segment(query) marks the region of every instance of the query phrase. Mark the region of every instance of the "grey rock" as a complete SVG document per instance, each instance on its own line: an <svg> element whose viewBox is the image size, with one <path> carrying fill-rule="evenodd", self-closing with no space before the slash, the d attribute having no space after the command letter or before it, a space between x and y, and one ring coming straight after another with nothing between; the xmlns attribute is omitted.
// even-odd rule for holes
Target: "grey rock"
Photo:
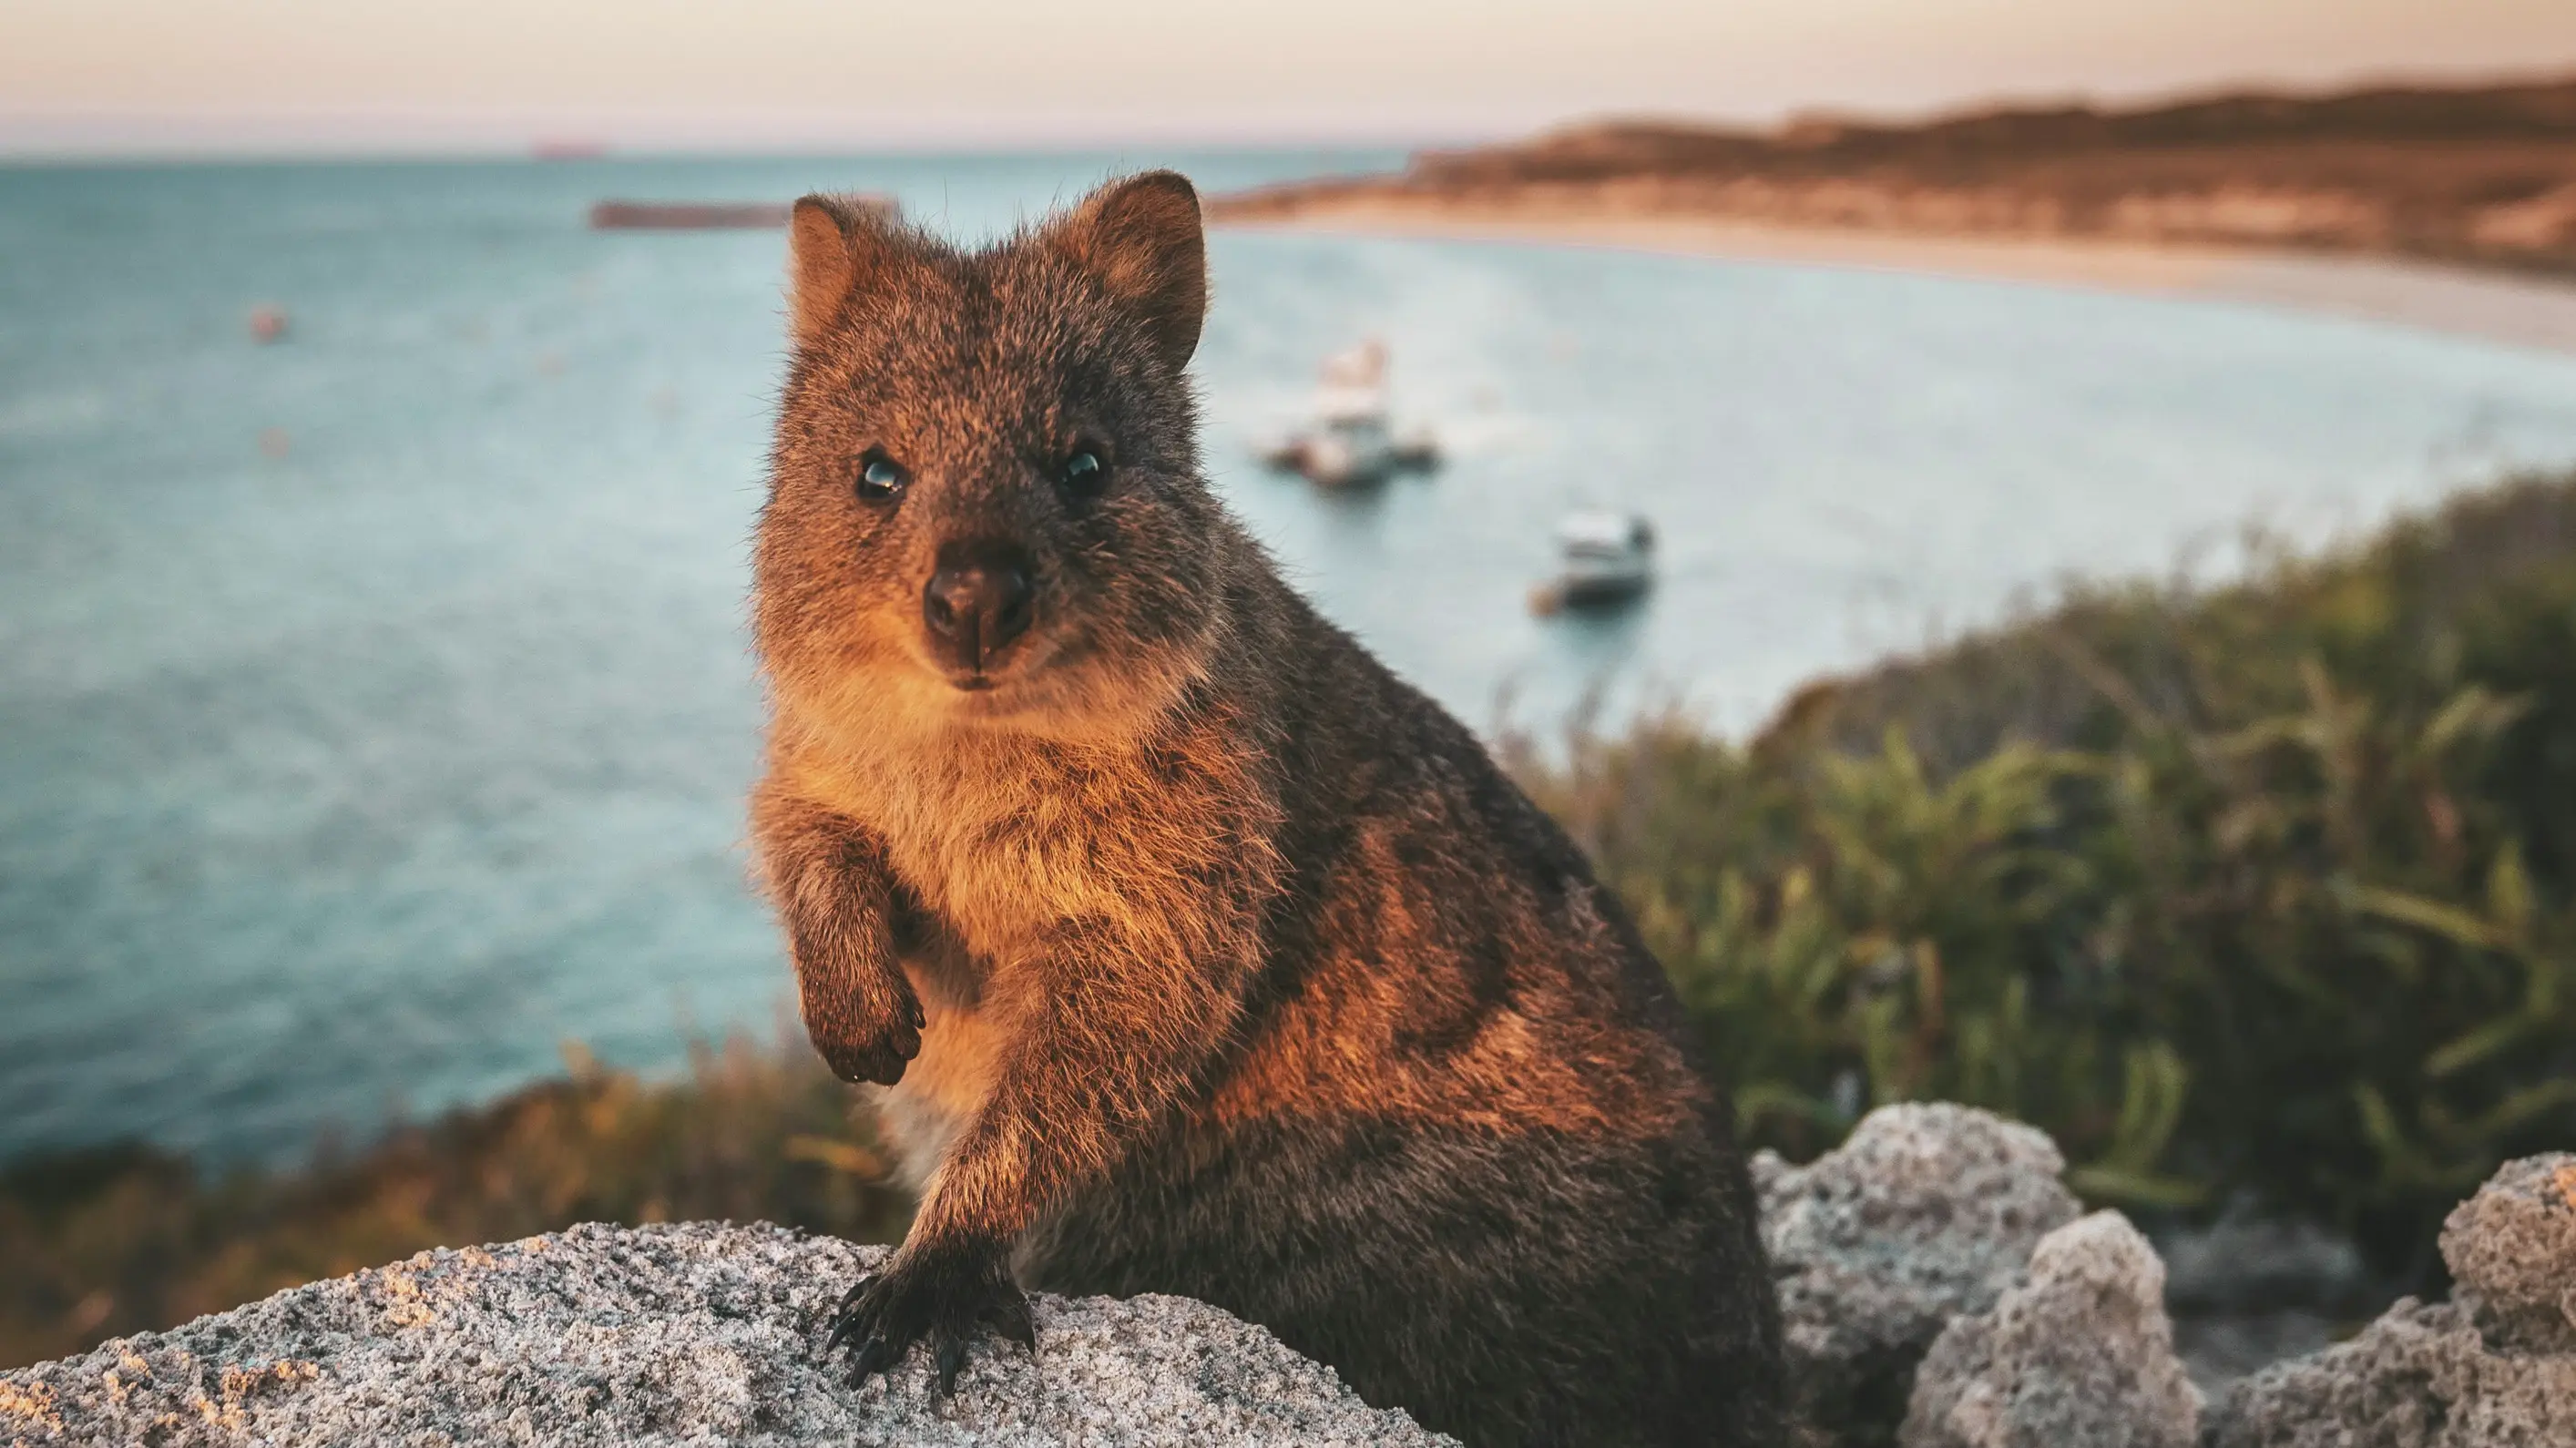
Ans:
<svg viewBox="0 0 2576 1448"><path fill-rule="evenodd" d="M2576 1341L2568 1332L2576 1310L2576 1157L2558 1154L2509 1163L2447 1221L2441 1247L2458 1285L2451 1304L2401 1301L2351 1341L2265 1371L2238 1384L2215 1406L2203 1441L2210 1448L2550 1448L2576 1443Z"/></svg>
<svg viewBox="0 0 2576 1448"><path fill-rule="evenodd" d="M2016 1279L2042 1237L2080 1215L2078 1200L2058 1181L2064 1161L2046 1134L1975 1109L1942 1103L1881 1107L1862 1120L1842 1147L1799 1169L1765 1152L1754 1163L1767 1245L1780 1291L1792 1402L1810 1428L1839 1442L1863 1445L1889 1443L1905 1413L1916 1365L1953 1316L1989 1310Z"/></svg>
<svg viewBox="0 0 2576 1448"><path fill-rule="evenodd" d="M980 1343L952 1401L934 1402L925 1352L859 1390L814 1355L818 1325L845 1285L887 1252L770 1227L701 1223L636 1229L587 1225L505 1246L433 1251L392 1266L299 1288L166 1332L110 1341L89 1354L0 1375L0 1440L13 1444L538 1445L787 1444L884 1445L1426 1445L1454 1443L1397 1412L1369 1409L1326 1368L1292 1353L1266 1331L1187 1298L1034 1298L1041 1357Z"/></svg>
<svg viewBox="0 0 2576 1448"><path fill-rule="evenodd" d="M2247 1310L2216 1312L2183 1310L2174 1306L2169 1288L2168 1307L2172 1317L2176 1350L2193 1382L2206 1399L2214 1399L2237 1382L2276 1363L2326 1349L2348 1334L2355 1317L2296 1307L2271 1311Z"/></svg>
<svg viewBox="0 0 2576 1448"><path fill-rule="evenodd" d="M2176 1348L2197 1387L2213 1397L2234 1382L2276 1362L2324 1349L2392 1303L2398 1294L2373 1277L2356 1245L2348 1237L2315 1224L2270 1218L2241 1206L2206 1226L2174 1226L2152 1239L2166 1270L2165 1304L2173 1319Z"/></svg>
<svg viewBox="0 0 2576 1448"><path fill-rule="evenodd" d="M2356 1245L2349 1238L2313 1223L2279 1220L2236 1210L2207 1226L2178 1228L2154 1240L2167 1272L2166 1305L2175 1312L2229 1313L2298 1307L2322 1311L2384 1307L2396 1294L2378 1295L2378 1289Z"/></svg>
<svg viewBox="0 0 2576 1448"><path fill-rule="evenodd" d="M954 1401L934 1402L922 1356L858 1390L813 1354L819 1322L841 1288L885 1253L760 1225L694 1224L632 1230L592 1225L491 1249L444 1250L0 1377L0 1444L649 1444L1429 1444L1453 1442L1363 1403L1328 1369L1293 1354L1267 1332L1186 1298L1035 1299L1043 1357L980 1344ZM2174 1356L2163 1263L2117 1214L2080 1215L2046 1136L1968 1107L1911 1104L1872 1112L1842 1148L1801 1169L1765 1153L1753 1165L1784 1310L1791 1388L1814 1443L1907 1448L2180 1448L2199 1404ZM2513 1162L2450 1217L2441 1245L2460 1287L2453 1304L2399 1303L2354 1340L2245 1378L2201 1416L2205 1448L2519 1448L2576 1444L2576 1155ZM2211 1261L2179 1296L2250 1306ZM2344 1275L2332 1252L2311 1252L2322 1278Z"/></svg>
<svg viewBox="0 0 2576 1448"><path fill-rule="evenodd" d="M2470 1312L2455 1304L2428 1305L2406 1298L2348 1343L2265 1370L2234 1387L2214 1408L2204 1441L2208 1448L2551 1448L2576 1442L2576 1357L2499 1352L2478 1329Z"/></svg>
<svg viewBox="0 0 2576 1448"><path fill-rule="evenodd" d="M2048 1234L2032 1253L2024 1282L2004 1292L1990 1311L1955 1318L1930 1348L1919 1369L1899 1441L1907 1448L2190 1448L2198 1434L2199 1399L2177 1357L2164 1305L2165 1269L2147 1239L2116 1211L2088 1216Z"/></svg>
<svg viewBox="0 0 2576 1448"><path fill-rule="evenodd" d="M2554 1153L2510 1162L2447 1218L2440 1246L2461 1300L2473 1302L2487 1331L2507 1346L2548 1352L2576 1352L2576 1154Z"/></svg>

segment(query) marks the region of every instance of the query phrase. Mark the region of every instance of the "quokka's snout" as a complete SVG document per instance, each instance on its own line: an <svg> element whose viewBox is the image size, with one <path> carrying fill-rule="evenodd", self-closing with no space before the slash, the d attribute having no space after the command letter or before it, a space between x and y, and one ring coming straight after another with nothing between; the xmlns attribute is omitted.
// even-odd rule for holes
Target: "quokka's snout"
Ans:
<svg viewBox="0 0 2576 1448"><path fill-rule="evenodd" d="M1038 613L1038 571L1028 549L1008 538L976 537L945 542L937 551L935 566L920 595L926 647L951 673L951 682L966 690L990 687L990 674L1015 656L1014 647L1028 632Z"/></svg>

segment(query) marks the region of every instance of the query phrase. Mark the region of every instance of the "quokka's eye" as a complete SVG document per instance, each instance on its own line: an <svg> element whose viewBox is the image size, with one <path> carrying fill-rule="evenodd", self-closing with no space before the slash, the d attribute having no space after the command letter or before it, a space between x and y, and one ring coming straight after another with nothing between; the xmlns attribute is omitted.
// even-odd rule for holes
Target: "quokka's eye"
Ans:
<svg viewBox="0 0 2576 1448"><path fill-rule="evenodd" d="M1109 467L1097 448L1081 445L1069 453L1059 467L1058 481L1068 492L1081 497L1095 497L1106 488L1109 478Z"/></svg>
<svg viewBox="0 0 2576 1448"><path fill-rule="evenodd" d="M909 482L909 474L902 466L875 449L871 449L862 459L855 490L861 498L871 501L888 501L897 496Z"/></svg>

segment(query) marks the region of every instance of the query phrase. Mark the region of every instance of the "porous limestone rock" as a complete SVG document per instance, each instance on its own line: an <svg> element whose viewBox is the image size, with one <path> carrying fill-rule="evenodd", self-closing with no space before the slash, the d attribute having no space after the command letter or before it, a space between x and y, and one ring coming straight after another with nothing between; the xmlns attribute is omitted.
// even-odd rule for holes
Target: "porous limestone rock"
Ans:
<svg viewBox="0 0 2576 1448"><path fill-rule="evenodd" d="M2474 1308L2483 1327L2504 1346L2536 1352L2576 1353L2576 1154L2554 1153L2508 1163L2447 1217L2440 1247L2456 1284L2456 1297Z"/></svg>
<svg viewBox="0 0 2576 1448"><path fill-rule="evenodd" d="M1427 1445L1455 1443L1394 1412L1369 1409L1328 1369L1292 1353L1266 1331L1182 1297L1034 1299L1041 1354L1034 1364L1019 1348L980 1343L952 1401L933 1401L925 1350L862 1389L846 1386L840 1362L816 1359L821 1322L846 1285L886 1253L765 1225L696 1224L629 1229L587 1225L505 1246L428 1252L400 1264L299 1288L167 1332L111 1341L87 1355L0 1374L0 1443L36 1445L676 1445L680 1444L989 1445Z"/></svg>
<svg viewBox="0 0 2576 1448"><path fill-rule="evenodd" d="M1190 1445L1450 1443L1397 1412L1370 1410L1327 1369L1291 1353L1267 1332L1186 1298L1035 1299L1042 1357L981 1343L953 1402L933 1401L922 1354L858 1390L813 1352L827 1308L883 1252L764 1226L700 1224L634 1229L588 1225L498 1248L437 1251L60 1361L0 1374L0 1444L519 1444ZM1966 1107L1911 1104L1872 1112L1841 1149L1797 1169L1766 1153L1754 1165L1785 1316L1792 1392L1815 1444L1904 1444L1909 1448L2177 1448L2191 1439L2195 1398L2174 1359L2155 1253L2116 1213L2081 1219L2046 1136ZM2205 1448L2548 1448L2576 1444L2576 1155L2514 1162L2450 1217L2441 1246L2460 1286L2452 1304L2401 1303L2354 1340L2243 1380L2202 1417Z"/></svg>
<svg viewBox="0 0 2576 1448"><path fill-rule="evenodd" d="M2350 1342L2266 1370L2237 1385L2214 1407L2204 1442L2210 1448L2547 1448L2576 1443L2576 1156L2553 1154L2509 1163L2448 1219L2440 1246L2457 1283L2453 1302L2431 1305L2404 1299Z"/></svg>
<svg viewBox="0 0 2576 1448"><path fill-rule="evenodd" d="M2004 1292L1991 1311L1957 1317L1933 1344L1918 1370L1900 1440L1905 1448L2191 1448L2198 1433L2199 1401L2175 1350L2163 1301L2165 1270L2151 1244L2119 1212L2089 1215L2044 1237L2033 1252L2022 1283Z"/></svg>
<svg viewBox="0 0 2576 1448"><path fill-rule="evenodd" d="M1946 1104L1904 1104L1878 1108L1860 1122L1842 1147L1799 1169L1766 1152L1754 1159L1766 1242L1779 1286L1792 1402L1809 1427L1838 1444L1869 1445L1889 1443L1906 1410L1916 1364L1954 1316L1989 1310L2016 1279L2042 1237L2080 1215L2079 1202L2059 1181L2064 1159L2045 1133L1972 1108Z"/></svg>

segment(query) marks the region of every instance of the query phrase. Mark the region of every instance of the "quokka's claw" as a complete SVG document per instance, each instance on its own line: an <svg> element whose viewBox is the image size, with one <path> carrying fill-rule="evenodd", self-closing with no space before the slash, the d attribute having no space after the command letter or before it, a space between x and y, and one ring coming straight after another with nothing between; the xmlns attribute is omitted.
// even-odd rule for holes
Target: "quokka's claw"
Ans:
<svg viewBox="0 0 2576 1448"><path fill-rule="evenodd" d="M934 1360L936 1371L936 1395L943 1398L954 1396L958 1377L967 1360L968 1342L965 1335L944 1325L934 1332Z"/></svg>
<svg viewBox="0 0 2576 1448"><path fill-rule="evenodd" d="M1022 1346L1034 1356L1036 1349L1036 1336L1033 1315L1026 1297L1014 1289L999 1295L986 1307L982 1319L998 1336Z"/></svg>
<svg viewBox="0 0 2576 1448"><path fill-rule="evenodd" d="M846 1379L853 1388L899 1364L913 1345L927 1336L931 1342L935 1394L953 1395L979 1326L1035 1352L1034 1322L1026 1297L996 1263L936 1261L928 1265L900 1260L884 1272L864 1275L842 1297L820 1353L825 1356L846 1346L852 1349Z"/></svg>

